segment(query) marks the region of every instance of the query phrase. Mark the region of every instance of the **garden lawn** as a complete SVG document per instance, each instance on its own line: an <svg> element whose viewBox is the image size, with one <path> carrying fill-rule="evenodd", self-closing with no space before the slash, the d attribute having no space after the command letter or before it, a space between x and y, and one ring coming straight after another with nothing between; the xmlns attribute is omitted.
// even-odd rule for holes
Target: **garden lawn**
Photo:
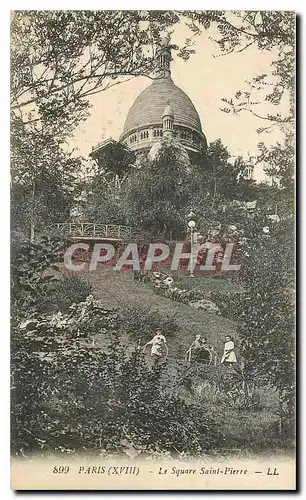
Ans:
<svg viewBox="0 0 306 500"><path fill-rule="evenodd" d="M200 334L207 338L220 354L223 353L224 339L227 334L231 334L236 337L235 322L221 316L194 309L185 304L157 295L148 284L133 280L133 272L117 272L112 269L106 268L90 272L77 273L92 284L94 296L102 301L106 308L142 308L146 310L157 311L162 314L175 315L176 321L179 327L177 334L169 340L169 350L178 355L184 355L195 335ZM195 277L193 282L196 289L201 283L201 288L205 287L207 292L220 290L224 291L225 281L226 279L226 291L229 291L230 286L228 278L214 280L210 277Z"/></svg>

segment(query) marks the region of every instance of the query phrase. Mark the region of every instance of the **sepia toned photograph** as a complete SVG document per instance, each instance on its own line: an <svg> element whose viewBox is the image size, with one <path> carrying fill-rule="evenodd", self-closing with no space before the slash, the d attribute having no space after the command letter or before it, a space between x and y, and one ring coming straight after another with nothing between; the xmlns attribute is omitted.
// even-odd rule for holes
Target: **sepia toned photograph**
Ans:
<svg viewBox="0 0 306 500"><path fill-rule="evenodd" d="M23 490L295 490L296 416L295 269L295 154L296 18L295 11L151 10L22 10L10 12L11 208L11 489Z"/></svg>

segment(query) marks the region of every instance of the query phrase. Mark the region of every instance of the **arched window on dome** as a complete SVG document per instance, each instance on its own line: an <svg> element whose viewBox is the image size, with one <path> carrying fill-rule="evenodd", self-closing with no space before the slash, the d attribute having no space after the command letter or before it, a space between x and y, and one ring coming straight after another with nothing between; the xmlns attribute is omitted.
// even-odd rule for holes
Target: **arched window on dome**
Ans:
<svg viewBox="0 0 306 500"><path fill-rule="evenodd" d="M182 130L180 135L181 139L187 141L191 141L192 139L192 138L189 132L185 130Z"/></svg>
<svg viewBox="0 0 306 500"><path fill-rule="evenodd" d="M149 133L146 129L146 131L142 131L140 134L140 139L143 140L148 138L149 137Z"/></svg>

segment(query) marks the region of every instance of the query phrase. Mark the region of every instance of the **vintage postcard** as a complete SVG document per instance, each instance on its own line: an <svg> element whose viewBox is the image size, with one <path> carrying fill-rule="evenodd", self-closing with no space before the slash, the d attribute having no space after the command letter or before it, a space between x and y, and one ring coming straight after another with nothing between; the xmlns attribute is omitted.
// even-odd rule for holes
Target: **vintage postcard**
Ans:
<svg viewBox="0 0 306 500"><path fill-rule="evenodd" d="M295 72L295 12L285 11L40 10L11 11L11 489L23 490L295 490Z"/></svg>

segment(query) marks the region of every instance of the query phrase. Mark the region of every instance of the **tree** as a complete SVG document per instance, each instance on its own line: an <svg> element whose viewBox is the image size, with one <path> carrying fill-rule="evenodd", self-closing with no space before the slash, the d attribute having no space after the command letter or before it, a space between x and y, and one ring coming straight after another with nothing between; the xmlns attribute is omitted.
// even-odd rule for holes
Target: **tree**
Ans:
<svg viewBox="0 0 306 500"><path fill-rule="evenodd" d="M12 42L11 64L12 80L11 105L12 113L21 119L25 125L36 123L52 129L53 133L71 132L77 122L87 116L89 105L88 97L109 88L128 76L147 75L152 71L154 64L154 44L159 41L163 30L168 26L178 21L178 15L169 11L17 11L12 14L11 32Z"/></svg>
<svg viewBox="0 0 306 500"><path fill-rule="evenodd" d="M115 178L110 180L100 177L99 182L93 181L87 187L87 191L86 202L84 206L84 212L86 219L108 224L127 224L126 214L123 207L124 199L123 191L124 187L123 182L117 182ZM124 182L128 182L125 177Z"/></svg>
<svg viewBox="0 0 306 500"><path fill-rule="evenodd" d="M83 185L84 197L82 205L82 212L87 219L98 222L124 224L124 219L120 205L122 197L121 191L124 184L134 165L135 157L133 152L129 150L123 145L114 141L111 141L101 150L94 152L90 155L93 161L89 162Z"/></svg>
<svg viewBox="0 0 306 500"><path fill-rule="evenodd" d="M95 173L94 180L98 184L100 175L104 179L106 174L110 180L115 178L122 179L126 174L130 172L135 162L135 153L122 144L114 141L109 143L103 150L96 153L92 152L91 155L94 159L96 164L95 167Z"/></svg>
<svg viewBox="0 0 306 500"><path fill-rule="evenodd" d="M140 74L148 75L154 67L155 42L159 42L163 28L178 21L178 16L174 13L167 11L17 11L12 13L11 31L11 107L12 183L12 203L13 225L21 226L28 231L33 242L38 221L52 222L58 217L67 219L73 196L72 192L76 188L75 175L81 166L82 160L68 151L65 142L79 122L87 117L90 106L89 96L107 89L129 77Z"/></svg>
<svg viewBox="0 0 306 500"><path fill-rule="evenodd" d="M241 295L241 301L237 310L237 317L239 321L239 332L246 361L246 369L252 377L265 380L279 391L280 397L281 429L283 433L285 422L291 433L294 405L294 305L293 301L294 279L293 271L294 245L293 237L294 229L293 211L294 195L294 139L293 135L294 119L295 49L295 16L294 12L274 11L206 12L185 13L191 20L190 27L195 35L215 24L221 36L216 40L223 55L246 50L253 44L260 50L274 51L275 55L270 75L259 74L251 81L246 83L246 89L237 89L236 96L222 99L224 112L237 114L248 113L262 120L263 126L257 129L259 133L268 132L276 127L284 133L284 142L268 147L260 142L258 161L264 163L268 174L278 182L279 186L274 185L270 188L257 187L257 195L259 212L246 232L249 237L248 258L242 272L241 278L245 293ZM281 222L273 226L266 216L271 204L280 207ZM278 104L282 103L288 98L287 111L279 112ZM270 226L270 235L265 237L261 230L265 224Z"/></svg>
<svg viewBox="0 0 306 500"><path fill-rule="evenodd" d="M90 220L101 221L105 223L124 223L124 217L122 217L122 210L120 209L121 195L122 188L128 177L134 167L135 158L135 154L123 145L115 141L108 144L101 150L92 153L91 156L96 162L91 167L90 176L88 180L86 188L87 192L85 212Z"/></svg>
<svg viewBox="0 0 306 500"><path fill-rule="evenodd" d="M86 211L90 219L133 225L157 236L164 234L182 236L185 231L185 215L192 206L200 217L203 212L206 223L216 219L216 212L222 218L222 207L233 200L253 200L256 196L256 189L253 181L245 178L246 164L241 158L236 158L233 164L227 148L222 143L220 139L208 145L207 150L203 151L198 164L189 167L177 153L175 146L169 149L169 145L161 150L162 156L157 163L149 159L141 161L141 169L136 171L134 163L135 159L122 145L114 144L97 158L98 166L94 167L95 173L89 183ZM150 204L150 209L146 209L147 204ZM141 215L136 213L139 208ZM164 155L169 153L169 159ZM176 194L172 190L176 187Z"/></svg>
<svg viewBox="0 0 306 500"><path fill-rule="evenodd" d="M220 49L220 55L225 56L233 52L241 52L246 50L251 46L255 46L260 50L274 51L276 57L271 66L272 70L270 74L259 74L250 81L246 82L246 87L237 90L234 96L221 98L224 104L221 109L226 113L233 113L237 115L244 113L248 113L262 120L263 125L257 129L259 133L268 132L276 127L284 132L285 141L282 147L278 144L270 149L266 148L263 155L263 147L261 143L258 161L267 163L267 173L271 175L270 164L271 160L273 164L273 176L279 179L281 186L288 187L292 194L292 189L294 170L294 164L292 152L294 141L292 131L295 122L294 113L295 67L295 13L291 11L210 11L198 12L186 11L185 16L191 20L189 26L195 36L199 35L203 29L207 30L213 25L217 27L220 36L215 41ZM283 108L280 113L279 106L282 102ZM283 159L285 154L287 158L284 166Z"/></svg>
<svg viewBox="0 0 306 500"><path fill-rule="evenodd" d="M262 162L266 165L265 172L273 179L278 179L281 190L282 196L288 199L288 208L291 214L293 214L293 197L295 181L295 152L294 141L292 132L286 132L284 143L277 142L274 146L268 147L261 141L258 146L259 150L258 162Z"/></svg>
<svg viewBox="0 0 306 500"><path fill-rule="evenodd" d="M29 234L33 243L36 232L43 230L45 226L63 219L67 220L70 215L70 210L73 204L77 186L77 177L82 165L82 160L63 150L59 141L46 132L31 130L24 131L22 123L14 123L14 132L11 144L12 153L11 160L11 197L12 219L12 229L21 231L25 234Z"/></svg>
<svg viewBox="0 0 306 500"><path fill-rule="evenodd" d="M246 177L247 163L240 157L232 159L227 147L219 139L209 144L207 150L203 151L198 164L193 167L192 176L190 182L190 201L191 205L198 215L199 221L198 226L199 231L205 234L216 221L224 225L236 223L241 217L234 205L238 205L246 201L252 201L257 198L257 188L255 182Z"/></svg>
<svg viewBox="0 0 306 500"><path fill-rule="evenodd" d="M262 231L263 219L262 224L258 226L257 232L249 241L248 251L249 255L241 272L241 277L245 292L240 297L238 308L240 312L240 323L238 329L243 353L246 360L246 373L255 381L264 381L279 391L280 403L280 430L282 434L287 433L291 436L294 429L295 365L295 348L294 329L295 325L294 310L294 236L290 220L282 221L272 227L270 236L266 236Z"/></svg>
<svg viewBox="0 0 306 500"><path fill-rule="evenodd" d="M240 157L236 157L233 161L227 147L222 143L221 138L209 144L208 149L203 152L197 169L202 176L202 181L207 193L211 197L214 206L217 201L234 200L244 200L249 201L255 196L254 182L246 177L247 163Z"/></svg>
<svg viewBox="0 0 306 500"><path fill-rule="evenodd" d="M181 159L174 145L163 145L154 159L145 158L140 169L132 172L129 177L124 189L123 209L126 214L126 220L128 224L147 232L156 237L179 237L185 232L185 219L187 212L190 208L190 181L192 176L191 171Z"/></svg>

